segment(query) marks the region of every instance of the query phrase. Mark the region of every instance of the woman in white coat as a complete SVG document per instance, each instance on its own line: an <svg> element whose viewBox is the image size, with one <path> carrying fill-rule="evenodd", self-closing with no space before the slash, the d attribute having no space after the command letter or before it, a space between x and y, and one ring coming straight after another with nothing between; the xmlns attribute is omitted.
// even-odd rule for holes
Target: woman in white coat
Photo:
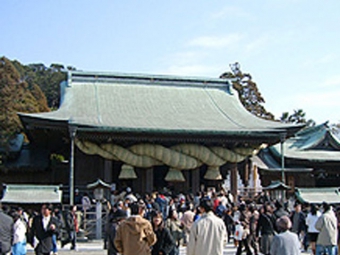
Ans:
<svg viewBox="0 0 340 255"><path fill-rule="evenodd" d="M14 212L12 215L14 221L13 230L13 234L12 251L12 255L25 255L27 251L26 246L26 232L27 230L26 225L20 217L20 215L18 212Z"/></svg>

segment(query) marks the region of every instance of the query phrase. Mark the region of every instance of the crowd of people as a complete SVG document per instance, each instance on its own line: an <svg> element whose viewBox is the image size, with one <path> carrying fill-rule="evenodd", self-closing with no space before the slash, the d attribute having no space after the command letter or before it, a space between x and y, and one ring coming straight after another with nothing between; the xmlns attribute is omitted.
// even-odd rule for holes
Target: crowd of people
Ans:
<svg viewBox="0 0 340 255"><path fill-rule="evenodd" d="M141 196L132 192L131 188L127 188L122 192L113 194L108 201L108 217L105 241L108 255L122 254L127 255L179 255L179 246L186 246L188 255L223 254L223 250L227 243L233 244L236 248L236 255L244 253L251 255L263 254L268 255L292 255L299 254L303 250L310 250L313 255L337 255L339 241L338 237L340 217L340 211L326 202L318 205L314 204L302 204L297 201L290 201L284 204L277 200L272 200L267 193L263 193L251 201L239 201L235 202L231 194L223 190L216 192L212 189L205 192L198 192L194 195L190 194L173 194L167 191L155 192ZM71 249L76 249L76 234L79 229L79 221L76 206L63 211L58 206L54 208L48 204L43 204L40 213L24 212L22 208L0 209L0 255L5 254L22 255L26 254L27 242L33 247L37 255L57 254L57 241L59 240L62 246L71 242Z"/></svg>
<svg viewBox="0 0 340 255"><path fill-rule="evenodd" d="M326 254L337 255L339 241L338 236L339 229L338 220L340 213L332 206L325 202L319 205L313 204L302 204L297 201L282 203L277 200L272 200L267 193L263 193L255 200L234 202L230 193L223 190L219 192L210 191L204 192L199 192L195 195L179 194L175 196L166 192L156 192L140 197L132 193L129 187L122 195L115 196L108 223L108 255L122 254L126 255L139 254L167 254L174 255L178 254L180 244L187 247L187 255L214 254L223 254L223 249L227 243L233 242L237 248L236 255L240 255L244 252L248 255L255 255L259 254L270 255L299 254L303 251L310 250L313 255L321 255Z"/></svg>
<svg viewBox="0 0 340 255"><path fill-rule="evenodd" d="M54 207L50 204L43 204L39 213L35 211L26 212L20 207L6 207L0 208L0 254L25 255L27 252L27 244L30 244L34 248L36 255L57 255L58 251L57 241L60 241L62 246L68 243L71 243L71 249L76 249L76 233L78 230L76 210L75 206L70 210L66 210L62 211L59 206Z"/></svg>

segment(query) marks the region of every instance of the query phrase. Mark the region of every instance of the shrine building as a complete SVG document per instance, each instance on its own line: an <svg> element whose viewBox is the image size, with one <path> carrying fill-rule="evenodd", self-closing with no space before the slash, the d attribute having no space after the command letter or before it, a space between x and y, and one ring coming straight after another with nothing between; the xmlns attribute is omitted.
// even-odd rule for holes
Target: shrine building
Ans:
<svg viewBox="0 0 340 255"><path fill-rule="evenodd" d="M38 155L48 155L48 165L32 176L32 172L23 172L14 180L18 183L33 183L62 184L69 187L71 201L75 187L82 187L99 178L110 184L115 184L117 189L129 186L136 192L148 192L166 187L179 191L199 191L201 184L206 187L219 185L227 175L231 174L231 188L233 193L237 193L237 171L243 171L238 167L262 148L276 144L291 136L300 129L301 125L287 124L261 119L248 112L239 101L238 94L232 87L231 80L225 79L200 78L154 75L145 75L73 71L68 74L68 80L61 84L60 108L55 111L29 114L18 113L30 143L30 149L44 153ZM14 179L10 171L1 177L5 182Z"/></svg>

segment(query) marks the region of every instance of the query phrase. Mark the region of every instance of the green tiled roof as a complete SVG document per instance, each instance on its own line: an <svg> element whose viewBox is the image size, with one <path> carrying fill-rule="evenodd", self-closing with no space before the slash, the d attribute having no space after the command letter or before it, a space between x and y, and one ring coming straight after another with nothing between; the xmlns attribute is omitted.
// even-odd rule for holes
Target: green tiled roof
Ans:
<svg viewBox="0 0 340 255"><path fill-rule="evenodd" d="M285 184L280 181L272 181L270 185L266 187L262 188L265 190L287 190L291 189L291 187Z"/></svg>
<svg viewBox="0 0 340 255"><path fill-rule="evenodd" d="M340 142L337 137L333 134L326 123L314 127L308 128L304 130L299 132L293 137L285 141L284 146L284 154L286 158L290 158L294 159L316 161L340 161ZM281 151L280 144L277 144L269 148L271 152L278 157L281 157Z"/></svg>
<svg viewBox="0 0 340 255"><path fill-rule="evenodd" d="M0 201L3 203L28 204L52 203L61 203L62 193L59 186L47 185L16 185L12 184L10 185L6 185L6 190L3 199Z"/></svg>
<svg viewBox="0 0 340 255"><path fill-rule="evenodd" d="M321 204L322 202L326 202L330 204L339 204L340 202L339 189L337 188L297 188L296 191L297 198L302 202L308 203L312 203Z"/></svg>
<svg viewBox="0 0 340 255"><path fill-rule="evenodd" d="M221 79L148 75L111 74L80 72L70 72L68 81L62 84L61 103L60 107L57 111L33 114L19 114L22 119L31 118L47 121L54 121L65 122L82 128L115 131L151 132L179 132L198 133L237 134L242 135L270 133L276 134L284 132L290 129L297 129L296 125L285 124L261 119L249 113L241 104L238 98L237 92L233 90L230 81Z"/></svg>

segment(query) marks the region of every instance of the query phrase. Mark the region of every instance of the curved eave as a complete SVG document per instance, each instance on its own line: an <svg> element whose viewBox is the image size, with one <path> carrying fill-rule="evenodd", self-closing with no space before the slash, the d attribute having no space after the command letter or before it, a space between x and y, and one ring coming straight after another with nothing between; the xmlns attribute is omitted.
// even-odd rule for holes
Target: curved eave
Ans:
<svg viewBox="0 0 340 255"><path fill-rule="evenodd" d="M301 151L297 150L291 151L287 151L285 147L284 154L284 156L286 160L298 161L305 162L319 162L317 163L326 162L340 162L340 151L325 151L311 150ZM281 158L281 154L280 149L277 149L278 145L274 145L269 148L270 150L276 158Z"/></svg>
<svg viewBox="0 0 340 255"><path fill-rule="evenodd" d="M73 126L77 128L77 132L79 136L87 137L91 136L94 137L98 137L102 139L123 138L133 139L134 135L138 140L142 137L152 140L156 140L161 137L166 140L166 138L173 140L179 139L198 140L202 139L205 140L213 140L217 142L220 138L224 141L238 142L263 143L273 144L279 141L283 134L288 134L296 132L296 129L301 128L295 126L290 129L260 129L252 130L248 129L238 130L227 130L223 131L209 130L188 130L166 129L148 129L138 128L116 127L108 127L88 126L78 125L66 119L61 119L57 120L53 119L47 119L27 114L20 113L19 116L28 133L33 129L60 130L68 131L69 127Z"/></svg>

